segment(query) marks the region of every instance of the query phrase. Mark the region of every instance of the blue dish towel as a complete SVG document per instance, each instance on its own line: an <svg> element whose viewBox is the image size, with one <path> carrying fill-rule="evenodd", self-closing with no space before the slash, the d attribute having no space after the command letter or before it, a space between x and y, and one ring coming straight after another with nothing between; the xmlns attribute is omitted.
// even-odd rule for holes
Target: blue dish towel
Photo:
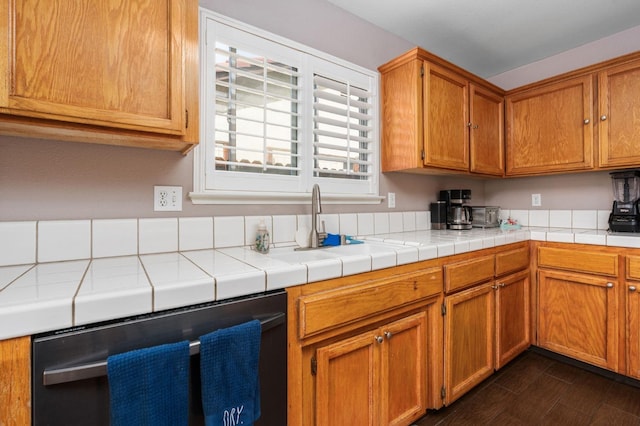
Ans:
<svg viewBox="0 0 640 426"><path fill-rule="evenodd" d="M107 370L110 394L110 414L112 426L129 425L188 425L189 408L188 404L189 380L189 341L183 341L178 343L162 345L109 356L107 360Z"/></svg>
<svg viewBox="0 0 640 426"><path fill-rule="evenodd" d="M260 417L260 396L258 372L261 332L261 324L257 319L232 327L219 330L200 337L200 357L202 400L206 426L227 426L236 425L251 426Z"/></svg>

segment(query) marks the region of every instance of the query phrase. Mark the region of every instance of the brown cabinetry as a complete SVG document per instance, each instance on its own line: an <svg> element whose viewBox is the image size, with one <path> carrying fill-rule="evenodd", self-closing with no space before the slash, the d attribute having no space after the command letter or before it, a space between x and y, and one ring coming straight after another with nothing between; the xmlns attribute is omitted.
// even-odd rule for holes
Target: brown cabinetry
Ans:
<svg viewBox="0 0 640 426"><path fill-rule="evenodd" d="M626 256L626 276L627 280L625 289L626 293L626 322L627 350L627 367L626 374L640 380L640 256Z"/></svg>
<svg viewBox="0 0 640 426"><path fill-rule="evenodd" d="M417 48L380 67L382 83L382 171L447 172L467 172L503 176L503 93L497 88L469 73L421 49Z"/></svg>
<svg viewBox="0 0 640 426"><path fill-rule="evenodd" d="M446 297L444 307L444 347L445 381L444 404L448 405L466 393L483 380L529 347L530 343L530 300L529 243L518 243L513 245L463 256L458 262L445 263L444 270Z"/></svg>
<svg viewBox="0 0 640 426"><path fill-rule="evenodd" d="M571 171L588 170L594 168L593 137L593 91L592 76L586 75L547 85L530 87L526 90L513 92L506 96L506 174L511 176L518 175L528 175Z"/></svg>
<svg viewBox="0 0 640 426"><path fill-rule="evenodd" d="M619 358L618 347L619 328L618 257L617 253L579 250L575 248L538 247L538 312L537 337L539 346L606 369L617 371Z"/></svg>
<svg viewBox="0 0 640 426"><path fill-rule="evenodd" d="M445 366L445 405L449 405L474 387L494 372L494 293L491 281L446 297L445 301L446 313L444 322L445 336L444 340L445 354L444 360Z"/></svg>
<svg viewBox="0 0 640 426"><path fill-rule="evenodd" d="M0 341L0 425L31 425L31 337L21 337Z"/></svg>
<svg viewBox="0 0 640 426"><path fill-rule="evenodd" d="M0 56L7 59L0 62L0 73L7 77L0 87L0 132L12 134L159 148L185 150L198 141L197 2L190 0L168 0L149 2L96 2L85 0L74 2L50 1L45 4L32 0L12 0L0 6L4 39L0 40Z"/></svg>
<svg viewBox="0 0 640 426"><path fill-rule="evenodd" d="M608 68L598 73L598 109L599 167L637 167L640 163L640 60Z"/></svg>
<svg viewBox="0 0 640 426"><path fill-rule="evenodd" d="M441 360L442 336L440 309L442 298L442 271L436 262L425 262L390 269L295 287L288 288L289 310L289 424L322 425L407 425L425 414L427 408L440 408Z"/></svg>
<svg viewBox="0 0 640 426"><path fill-rule="evenodd" d="M426 409L426 368L425 361L427 330L427 313L423 311L347 339L317 348L316 407L316 425L404 425L423 415Z"/></svg>

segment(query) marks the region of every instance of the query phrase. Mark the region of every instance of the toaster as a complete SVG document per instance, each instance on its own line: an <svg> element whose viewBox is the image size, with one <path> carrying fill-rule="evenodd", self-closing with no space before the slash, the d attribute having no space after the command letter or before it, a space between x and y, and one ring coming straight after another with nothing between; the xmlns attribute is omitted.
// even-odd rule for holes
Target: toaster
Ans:
<svg viewBox="0 0 640 426"><path fill-rule="evenodd" d="M486 228L499 227L500 225L499 220L499 216L500 208L496 206L472 206L472 227Z"/></svg>

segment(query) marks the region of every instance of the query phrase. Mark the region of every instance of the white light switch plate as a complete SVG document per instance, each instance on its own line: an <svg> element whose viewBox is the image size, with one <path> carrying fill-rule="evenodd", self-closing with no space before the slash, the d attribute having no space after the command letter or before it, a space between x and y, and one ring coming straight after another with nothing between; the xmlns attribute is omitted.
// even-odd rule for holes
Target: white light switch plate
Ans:
<svg viewBox="0 0 640 426"><path fill-rule="evenodd" d="M154 211L182 211L182 186L154 186Z"/></svg>
<svg viewBox="0 0 640 426"><path fill-rule="evenodd" d="M389 192L388 195L388 208L395 208L396 206L396 194L392 192Z"/></svg>
<svg viewBox="0 0 640 426"><path fill-rule="evenodd" d="M541 206L541 194L533 194L531 195L532 205L533 207L537 207Z"/></svg>

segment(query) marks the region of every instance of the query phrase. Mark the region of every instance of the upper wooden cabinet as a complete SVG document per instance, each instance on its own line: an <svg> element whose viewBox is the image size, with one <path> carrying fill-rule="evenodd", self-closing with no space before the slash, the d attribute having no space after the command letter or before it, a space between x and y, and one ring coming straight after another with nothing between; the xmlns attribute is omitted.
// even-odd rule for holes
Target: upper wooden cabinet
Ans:
<svg viewBox="0 0 640 426"><path fill-rule="evenodd" d="M421 49L416 48L380 67L382 86L382 171L442 172L474 173L503 176L503 92L481 79Z"/></svg>
<svg viewBox="0 0 640 426"><path fill-rule="evenodd" d="M14 133L81 141L82 131L109 132L109 137L117 144L184 150L198 140L197 1L186 0L98 2L87 0L69 2L54 0L44 3L34 0L11 0L0 5L0 16L4 17L0 27L5 38L0 41L0 73L6 77L0 88L0 123L0 132L10 133L8 127L19 127Z"/></svg>
<svg viewBox="0 0 640 426"><path fill-rule="evenodd" d="M598 106L599 167L637 167L640 163L640 59L632 62L610 68L598 73Z"/></svg>
<svg viewBox="0 0 640 426"><path fill-rule="evenodd" d="M506 175L527 175L569 171L588 170L594 168L593 142L593 88L591 76L584 76L507 95L506 100L507 128L506 133Z"/></svg>

